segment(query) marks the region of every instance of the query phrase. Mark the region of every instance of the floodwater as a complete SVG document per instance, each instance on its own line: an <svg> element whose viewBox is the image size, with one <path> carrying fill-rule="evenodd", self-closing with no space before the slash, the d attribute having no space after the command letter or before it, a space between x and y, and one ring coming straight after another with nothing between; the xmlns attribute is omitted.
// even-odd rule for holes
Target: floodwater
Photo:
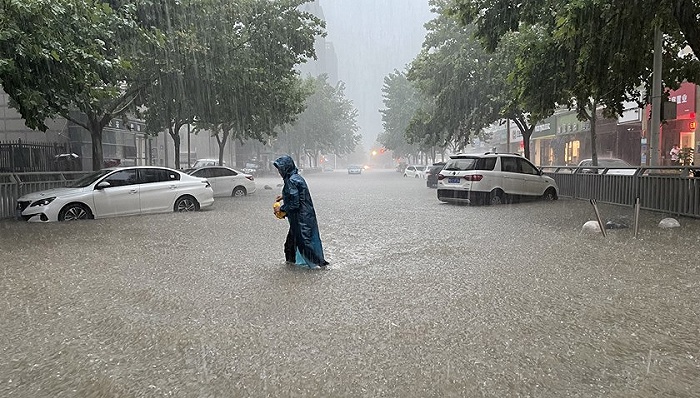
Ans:
<svg viewBox="0 0 700 398"><path fill-rule="evenodd" d="M656 227L663 214L642 212L639 239L633 239L633 229L608 230L608 237L580 233L583 223L596 217L589 203L567 199L499 206L456 206L439 203L424 181L404 178L392 170L369 170L358 176L339 171L306 176L316 207L329 270L312 271L285 265L282 247L288 225L273 216L271 208L280 178L258 178L258 193L244 198L221 198L211 210L187 214L165 214L70 223L32 224L0 220L0 392L1 397L361 397L455 397L696 397L700 395L700 220L681 219L681 229L661 230ZM601 205L602 217L631 221L631 208Z"/></svg>

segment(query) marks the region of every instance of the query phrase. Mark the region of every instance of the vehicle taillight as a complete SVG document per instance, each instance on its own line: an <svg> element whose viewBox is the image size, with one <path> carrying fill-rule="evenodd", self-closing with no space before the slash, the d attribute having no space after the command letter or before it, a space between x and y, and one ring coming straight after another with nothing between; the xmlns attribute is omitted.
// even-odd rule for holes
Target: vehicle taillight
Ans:
<svg viewBox="0 0 700 398"><path fill-rule="evenodd" d="M250 180L250 181L254 181L254 177L251 175L249 175L244 178L246 178Z"/></svg>
<svg viewBox="0 0 700 398"><path fill-rule="evenodd" d="M463 176L464 179L468 181L475 181L477 182L482 180L483 179L483 175L480 175L476 174L474 175L467 175Z"/></svg>
<svg viewBox="0 0 700 398"><path fill-rule="evenodd" d="M440 174L438 174L437 177L438 180L442 180L446 177L444 175Z"/></svg>

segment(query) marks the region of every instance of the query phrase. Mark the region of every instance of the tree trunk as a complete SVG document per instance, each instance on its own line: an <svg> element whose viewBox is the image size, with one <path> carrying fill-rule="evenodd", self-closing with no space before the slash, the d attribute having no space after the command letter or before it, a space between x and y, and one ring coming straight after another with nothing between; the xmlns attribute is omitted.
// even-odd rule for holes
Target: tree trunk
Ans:
<svg viewBox="0 0 700 398"><path fill-rule="evenodd" d="M597 114L596 109L597 101L594 100L592 104L592 109L589 120L590 120L591 150L591 154L592 164L595 168L598 166L597 143L597 137L596 126Z"/></svg>
<svg viewBox="0 0 700 398"><path fill-rule="evenodd" d="M227 141L230 134L230 130L223 130L222 132L222 136L221 140L217 139L217 141L219 145L219 156L218 161L220 166L222 166L224 161L223 159L224 157L224 152Z"/></svg>
<svg viewBox="0 0 700 398"><path fill-rule="evenodd" d="M91 128L92 154L92 162L93 172L104 168L104 163L102 141L102 128L97 124L91 124Z"/></svg>
<svg viewBox="0 0 700 398"><path fill-rule="evenodd" d="M174 169L180 169L180 152L181 140L179 135L179 131L182 125L177 123L173 126L169 126L169 134L173 140L174 152Z"/></svg>
<svg viewBox="0 0 700 398"><path fill-rule="evenodd" d="M531 156L530 144L530 140L532 133L534 129L534 126L532 126L526 130L522 132L522 136L524 149L524 156L528 159L532 161Z"/></svg>

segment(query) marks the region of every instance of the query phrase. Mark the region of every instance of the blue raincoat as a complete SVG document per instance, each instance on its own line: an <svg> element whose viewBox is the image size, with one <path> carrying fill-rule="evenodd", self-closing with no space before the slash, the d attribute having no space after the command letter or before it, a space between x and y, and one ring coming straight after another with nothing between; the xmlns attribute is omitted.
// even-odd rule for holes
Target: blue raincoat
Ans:
<svg viewBox="0 0 700 398"><path fill-rule="evenodd" d="M305 180L298 172L293 160L289 155L282 155L273 164L278 170L284 181L284 186L282 191L283 203L279 210L286 213L290 226L290 232L297 250L296 263L300 265L307 265L312 268L316 266L325 266L329 264L324 258L317 220L310 193Z"/></svg>

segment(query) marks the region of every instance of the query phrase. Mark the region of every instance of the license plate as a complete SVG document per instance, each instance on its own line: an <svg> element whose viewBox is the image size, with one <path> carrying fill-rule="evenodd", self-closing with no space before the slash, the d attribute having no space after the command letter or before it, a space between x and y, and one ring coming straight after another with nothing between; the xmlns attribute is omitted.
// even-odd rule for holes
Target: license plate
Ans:
<svg viewBox="0 0 700 398"><path fill-rule="evenodd" d="M460 182L460 178L456 177L451 177L449 178L448 179L448 183L458 183Z"/></svg>

